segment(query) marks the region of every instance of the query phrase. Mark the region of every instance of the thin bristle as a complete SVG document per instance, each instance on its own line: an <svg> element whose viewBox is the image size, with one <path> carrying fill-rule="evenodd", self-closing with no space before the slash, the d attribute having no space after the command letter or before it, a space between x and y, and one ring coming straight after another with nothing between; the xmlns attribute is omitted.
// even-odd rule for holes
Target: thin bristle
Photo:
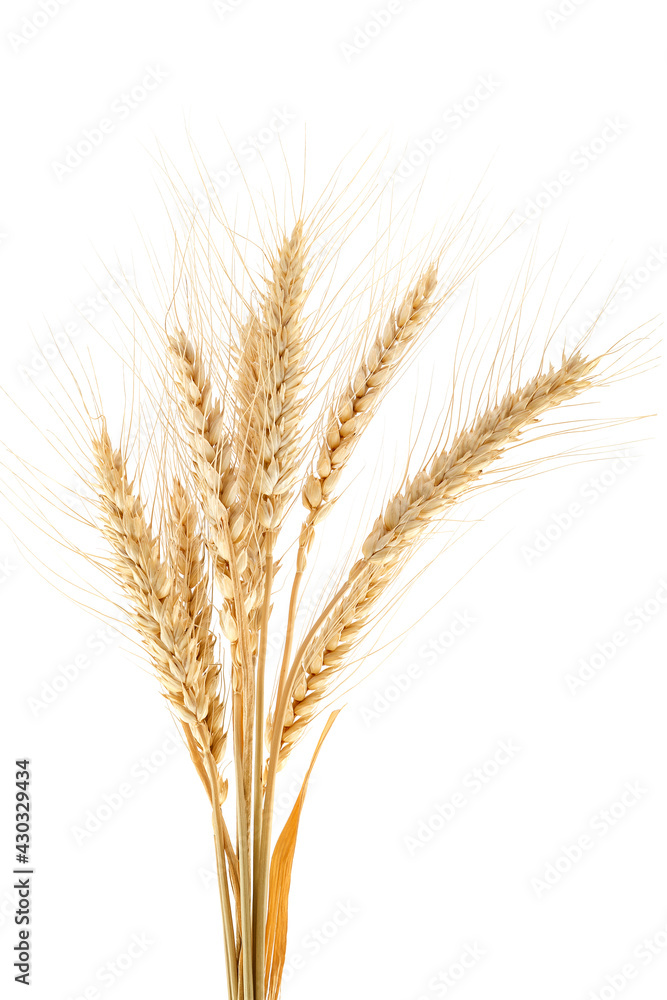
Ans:
<svg viewBox="0 0 667 1000"><path fill-rule="evenodd" d="M211 735L210 748L216 764L220 766L224 760L227 743L227 732L225 726L225 702L221 695L221 664L215 660L216 639L212 627L213 606L210 593L205 541L200 531L198 510L180 480L175 480L171 500L173 518L170 528L169 563L175 590L175 596L182 606L185 617L192 625L199 671L204 680L204 687L208 708L205 723Z"/></svg>

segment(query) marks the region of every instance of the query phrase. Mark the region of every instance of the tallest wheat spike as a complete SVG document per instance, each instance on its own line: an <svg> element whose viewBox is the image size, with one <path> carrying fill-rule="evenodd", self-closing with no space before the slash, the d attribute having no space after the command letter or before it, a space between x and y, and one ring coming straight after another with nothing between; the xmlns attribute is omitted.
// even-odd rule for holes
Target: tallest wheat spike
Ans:
<svg viewBox="0 0 667 1000"><path fill-rule="evenodd" d="M245 515L248 568L245 577L249 613L258 614L262 599L262 583L267 555L281 526L286 506L298 476L297 459L301 416L301 390L305 375L304 315L306 266L303 224L298 221L290 236L285 236L279 252L271 262L271 273L258 315L253 315L242 328L239 361L236 382L238 420L236 432L236 449L239 456L239 496Z"/></svg>

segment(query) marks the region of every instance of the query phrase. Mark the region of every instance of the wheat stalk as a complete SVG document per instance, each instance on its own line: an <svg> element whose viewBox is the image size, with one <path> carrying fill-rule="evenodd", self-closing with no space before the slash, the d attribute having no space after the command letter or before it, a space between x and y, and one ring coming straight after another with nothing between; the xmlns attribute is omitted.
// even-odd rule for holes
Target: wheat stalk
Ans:
<svg viewBox="0 0 667 1000"><path fill-rule="evenodd" d="M181 482L177 479L173 485L171 497L172 515L169 544L169 564L174 586L174 602L181 607L183 616L191 625L199 679L203 680L205 697L208 708L204 723L210 735L210 750L217 767L222 766L227 746L227 732L224 724L226 707L221 694L221 664L215 661L215 634L211 631L213 606L210 600L208 568L205 557L205 542L200 532L198 510ZM220 805L227 797L227 783L219 776Z"/></svg>
<svg viewBox="0 0 667 1000"><path fill-rule="evenodd" d="M113 568L117 579L130 599L137 629L145 643L168 700L176 715L194 733L206 732L205 744L199 746L201 751L211 749L213 734L207 724L210 706L206 682L207 664L199 661L200 648L208 649L208 643L198 641L197 628L187 606L179 597L180 584L175 586L167 564L161 559L159 539L153 535L146 521L140 499L133 493L121 453L113 449L107 430L103 429L99 437L93 441L96 477L101 505L103 533L114 553Z"/></svg>

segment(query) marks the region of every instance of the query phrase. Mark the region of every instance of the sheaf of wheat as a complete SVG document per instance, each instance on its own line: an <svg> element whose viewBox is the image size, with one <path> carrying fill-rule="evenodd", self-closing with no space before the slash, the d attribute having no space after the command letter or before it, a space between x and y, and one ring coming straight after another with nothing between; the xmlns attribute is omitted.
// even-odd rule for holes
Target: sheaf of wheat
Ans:
<svg viewBox="0 0 667 1000"><path fill-rule="evenodd" d="M326 281L327 243L336 206L327 202L316 211L295 210L288 221L274 218L267 225L256 271L242 237L221 214L218 232L193 209L176 247L171 298L153 322L153 380L140 381L158 431L144 436L143 452L129 432L114 433L99 401L81 408L79 471L88 486L89 525L100 534L101 547L88 558L108 576L182 734L211 806L223 923L222 953L230 1000L275 1000L279 994L287 939L288 898L300 816L312 767L337 713L319 721L345 685L378 616L386 609L409 561L434 532L455 524L469 499L500 478L513 481L535 466L520 450L536 438L570 433L564 410L638 366L625 342L598 353L589 349L592 331L550 362L519 349L524 337L523 297L504 315L492 361L478 394L457 388L465 364L441 373L443 425L427 447L412 441L410 469L397 471L374 520L357 526L364 540L343 554L340 572L304 626L299 610L308 598L307 573L334 508L346 504L346 478L366 432L387 397L410 418L410 405L394 387L429 336L456 337L448 307L491 255L466 214L433 246L389 264L389 252L378 261L370 253L329 310L317 289ZM300 793L281 832L272 828L277 774L308 732L319 737ZM290 594L284 640L278 658L269 654L268 636L277 586ZM84 359L76 388L83 395L95 386ZM231 245L236 273L218 256L219 239ZM547 323L537 335L543 345L558 338L557 325ZM578 428L588 433L595 424L586 420Z"/></svg>

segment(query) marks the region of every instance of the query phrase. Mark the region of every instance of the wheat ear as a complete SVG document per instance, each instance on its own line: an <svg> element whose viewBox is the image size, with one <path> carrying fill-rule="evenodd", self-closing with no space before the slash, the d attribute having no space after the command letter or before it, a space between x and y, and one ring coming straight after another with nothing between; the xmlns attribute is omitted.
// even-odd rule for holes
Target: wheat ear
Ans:
<svg viewBox="0 0 667 1000"><path fill-rule="evenodd" d="M304 307L306 299L305 279L306 275L305 242L302 222L297 222L290 236L285 236L280 250L271 261L271 273L258 315L252 315L242 331L236 382L237 411L236 452L239 457L238 490L245 517L245 538L250 549L244 582L248 595L249 616L256 624L261 611L266 555L281 526L289 496L296 482L299 432L302 413L301 389L305 373Z"/></svg>
<svg viewBox="0 0 667 1000"><path fill-rule="evenodd" d="M174 587L168 565L161 559L159 539L153 534L146 520L140 499L133 493L121 452L113 449L105 428L93 442L96 478L103 514L103 533L112 548L114 574L132 603L134 623L151 658L168 700L177 716L196 733L203 724L207 733L207 745L201 749L209 749L213 738L206 725L209 708L209 694L206 689L205 672L199 660L199 646L195 626Z"/></svg>
<svg viewBox="0 0 667 1000"><path fill-rule="evenodd" d="M437 265L431 264L390 315L337 400L330 408L318 457L313 470L307 477L302 490L303 502L308 511L306 525L308 530L321 519L334 499L336 487L344 466L408 351L425 327L435 307L434 297L437 285Z"/></svg>
<svg viewBox="0 0 667 1000"><path fill-rule="evenodd" d="M241 512L236 500L237 490L231 443L226 434L222 404L216 397L204 361L182 329L177 328L169 339L168 344L186 430L192 453L194 474L203 511L208 527L209 548L213 559L216 581L223 598L220 620L221 627L231 646L234 659L238 662L239 617L234 602L234 590L230 563L233 555L240 573L245 569L245 553L240 541L242 530ZM233 548L231 553L229 542L230 536Z"/></svg>
<svg viewBox="0 0 667 1000"><path fill-rule="evenodd" d="M225 704L221 694L221 664L215 661L215 636L211 629L213 608L209 593L209 576L206 561L206 546L200 530L197 510L181 481L175 480L171 498L172 517L170 526L169 559L176 600L181 606L186 619L191 622L199 667L204 679L204 686L208 707L205 723L211 735L210 748L217 767L222 764L227 746L227 732L225 728ZM228 784L219 777L220 804L226 799Z"/></svg>
<svg viewBox="0 0 667 1000"><path fill-rule="evenodd" d="M323 626L305 650L301 667L296 673L290 706L283 724L280 755L281 766L320 706L322 701L349 661L349 654L363 634L371 612L379 599L395 579L404 562L434 522L474 487L491 465L547 411L576 397L591 385L590 377L600 359L588 359L576 352L563 360L562 365L537 375L522 387L508 392L499 403L481 414L470 427L456 434L450 446L443 449L398 493L389 501L362 545L362 556L351 569L345 590Z"/></svg>

